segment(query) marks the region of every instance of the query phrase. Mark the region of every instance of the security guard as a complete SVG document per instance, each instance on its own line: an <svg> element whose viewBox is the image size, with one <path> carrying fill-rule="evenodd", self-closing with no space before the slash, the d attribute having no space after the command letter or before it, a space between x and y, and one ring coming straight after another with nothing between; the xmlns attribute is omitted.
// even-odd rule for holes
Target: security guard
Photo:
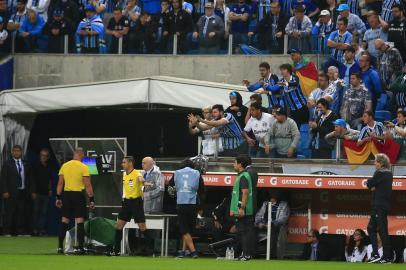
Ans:
<svg viewBox="0 0 406 270"><path fill-rule="evenodd" d="M122 167L124 171L123 178L123 195L122 208L119 214L116 226L115 246L113 252L110 253L111 256L120 256L120 246L122 238L123 229L126 223L130 221L132 217L135 223L137 223L140 230L144 235L147 241L150 240L148 236L145 221L145 217L143 205L143 195L142 188L144 184L144 180L139 170L134 169L134 157L128 156L123 159L122 163ZM145 185L149 185L146 182Z"/></svg>
<svg viewBox="0 0 406 270"><path fill-rule="evenodd" d="M89 168L81 162L84 156L84 150L81 148L76 148L74 152L73 160L65 163L60 169L56 195L56 207L61 208L62 210L62 221L60 225L58 253L63 254L63 244L64 238L68 229L69 222L71 217L74 217L77 224L77 232L78 246L74 253L80 254L84 253L83 245L84 243L84 222L86 215L86 200L84 192L84 188L89 198L89 205L90 209L94 209L95 207L93 190L90 179Z"/></svg>

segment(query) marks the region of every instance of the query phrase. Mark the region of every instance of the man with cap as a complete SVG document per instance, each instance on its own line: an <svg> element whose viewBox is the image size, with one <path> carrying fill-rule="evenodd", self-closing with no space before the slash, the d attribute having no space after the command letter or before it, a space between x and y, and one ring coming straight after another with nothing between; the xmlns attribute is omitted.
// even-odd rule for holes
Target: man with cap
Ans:
<svg viewBox="0 0 406 270"><path fill-rule="evenodd" d="M297 6L295 9L294 16L290 18L289 22L285 29L286 33L289 37L289 49L294 48L299 48L304 53L311 53L311 44L310 37L312 30L312 23L310 19L304 13L304 8L301 6Z"/></svg>
<svg viewBox="0 0 406 270"><path fill-rule="evenodd" d="M193 34L193 38L199 40L200 50L200 54L217 54L220 47L220 43L224 36L224 23L221 18L214 14L214 4L208 1L205 5L205 15L201 16L196 25L195 30Z"/></svg>
<svg viewBox="0 0 406 270"><path fill-rule="evenodd" d="M64 14L62 10L57 10L57 9L53 11L53 16L49 19L44 28L44 32L48 37L48 53L64 53L64 36L68 34L72 34L74 31L74 25L69 21L64 18Z"/></svg>
<svg viewBox="0 0 406 270"><path fill-rule="evenodd" d="M24 19L26 18L27 14L26 8L25 4L26 4L25 0L18 0L17 3L16 12L10 16L10 18L7 25L7 30L11 32L12 31L20 30L19 29Z"/></svg>
<svg viewBox="0 0 406 270"><path fill-rule="evenodd" d="M333 122L334 126L334 131L333 131L329 133L325 136L325 140L329 141L330 140L342 139L349 140L354 140L354 141L358 140L359 132L358 130L351 129L349 125L347 124L345 120L340 118L341 119L337 119Z"/></svg>
<svg viewBox="0 0 406 270"><path fill-rule="evenodd" d="M295 152L300 140L300 134L299 130L295 121L287 116L287 112L283 108L279 108L275 110L276 115L275 116L276 120L273 124L273 128L270 129L270 135L269 133L270 140L270 144L265 146L266 153L271 153L273 157L280 158L291 158L295 156Z"/></svg>
<svg viewBox="0 0 406 270"><path fill-rule="evenodd" d="M105 29L102 20L99 15L97 15L95 7L89 3L85 9L86 16L80 23L76 31L76 48L78 53L105 53L106 49L104 37L105 33Z"/></svg>
<svg viewBox="0 0 406 270"><path fill-rule="evenodd" d="M330 13L328 10L322 10L320 13L318 21L317 21L313 27L312 32L313 37L317 38L317 51L321 53L327 54L328 51L327 42L329 36L335 29L335 23L332 21Z"/></svg>
<svg viewBox="0 0 406 270"><path fill-rule="evenodd" d="M347 30L352 33L358 32L362 37L362 34L366 32L366 27L364 23L358 15L351 13L348 4L340 4L337 10L340 14L337 19L337 23L338 22L340 18L347 18L348 22ZM337 24L337 29L339 28Z"/></svg>
<svg viewBox="0 0 406 270"><path fill-rule="evenodd" d="M29 9L27 12L27 16L24 20L18 32L16 39L16 50L20 52L30 52L38 50L39 45L38 41L42 36L42 30L45 24L45 22L43 18L37 15L37 11Z"/></svg>

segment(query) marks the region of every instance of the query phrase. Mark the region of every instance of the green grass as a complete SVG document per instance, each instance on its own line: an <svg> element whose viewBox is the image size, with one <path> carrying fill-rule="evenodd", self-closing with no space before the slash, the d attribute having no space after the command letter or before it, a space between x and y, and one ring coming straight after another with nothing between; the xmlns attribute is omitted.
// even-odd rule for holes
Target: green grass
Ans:
<svg viewBox="0 0 406 270"><path fill-rule="evenodd" d="M405 269L405 265L380 265L354 264L333 262L276 261L254 260L249 262L225 261L219 261L211 258L189 259L176 260L172 258L123 257L85 256L73 256L55 255L56 238L6 238L0 237L0 270L45 270L49 269L54 270L105 270L103 269L126 270L130 269L163 270L228 270L264 270L268 269L283 270L341 270L347 268L354 270L372 269L371 270L386 268L384 270L399 269Z"/></svg>

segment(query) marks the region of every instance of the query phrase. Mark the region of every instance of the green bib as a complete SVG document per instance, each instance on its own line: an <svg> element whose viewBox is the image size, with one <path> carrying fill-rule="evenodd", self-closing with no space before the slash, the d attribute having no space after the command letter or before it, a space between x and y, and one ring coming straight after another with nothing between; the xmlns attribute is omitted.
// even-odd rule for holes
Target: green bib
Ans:
<svg viewBox="0 0 406 270"><path fill-rule="evenodd" d="M247 180L248 182L248 190L249 188L247 203L245 209L245 215L254 215L253 211L252 192L252 182L250 174L248 172L244 172L239 175L238 176L235 182L233 187L231 203L230 207L230 211L234 213L235 216L237 216L239 207L238 206L241 198L239 198L240 196L240 180L243 175Z"/></svg>

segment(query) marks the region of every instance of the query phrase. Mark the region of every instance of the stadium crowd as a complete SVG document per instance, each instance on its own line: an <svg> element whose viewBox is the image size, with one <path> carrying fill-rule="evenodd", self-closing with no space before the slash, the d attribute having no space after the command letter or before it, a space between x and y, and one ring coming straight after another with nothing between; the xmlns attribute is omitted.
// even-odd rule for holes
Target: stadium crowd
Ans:
<svg viewBox="0 0 406 270"><path fill-rule="evenodd" d="M342 62L344 51L349 43L356 48L357 61L361 51L368 50L375 65L382 44L376 47L374 43L377 38L391 42L397 48L405 61L406 43L406 30L404 12L406 5L405 0L376 0L372 1L350 0L288 0L279 2L278 0L242 0L227 2L223 1L195 0L188 2L179 0L0 0L0 52L10 52L15 37L15 52L39 52L62 53L65 47L65 36L67 34L69 53L117 53L120 47L123 53L173 53L174 35L177 40L177 49L179 54L193 53L210 54L225 53L228 48L228 37L232 35L233 53L242 53L258 52L262 53L279 54L284 52L284 36L288 35L288 48L298 48L304 53L331 54L331 62ZM392 52L389 61L398 60Z"/></svg>

